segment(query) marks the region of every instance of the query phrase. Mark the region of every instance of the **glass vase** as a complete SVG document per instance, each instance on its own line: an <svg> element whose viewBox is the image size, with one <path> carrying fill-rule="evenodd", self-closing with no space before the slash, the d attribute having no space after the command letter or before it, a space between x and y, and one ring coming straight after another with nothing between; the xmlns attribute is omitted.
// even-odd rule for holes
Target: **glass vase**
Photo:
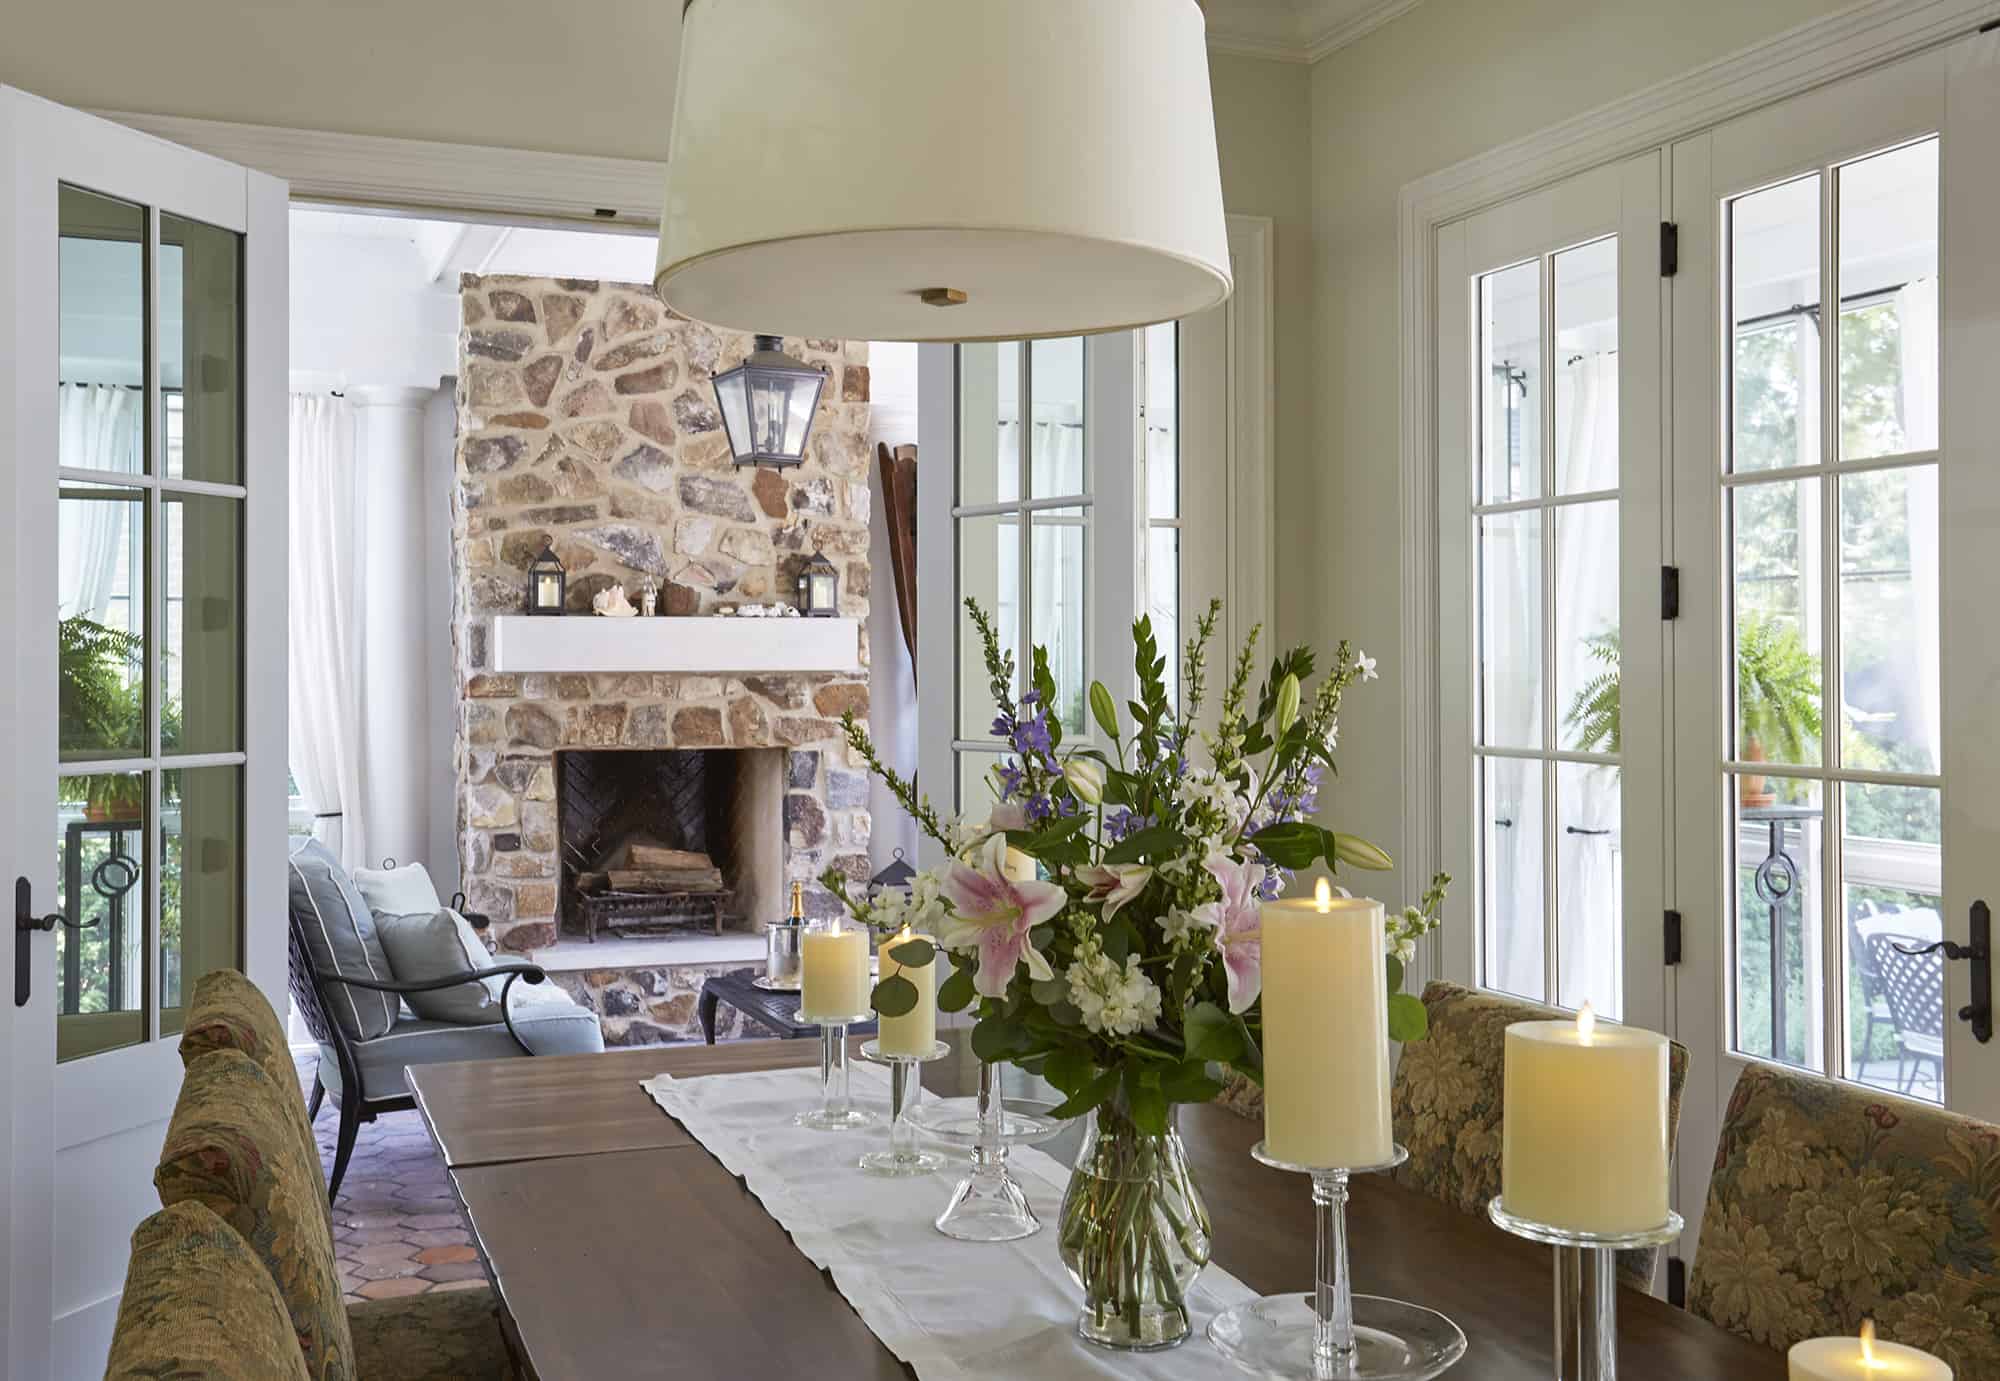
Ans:
<svg viewBox="0 0 2000 1381"><path fill-rule="evenodd" d="M1060 1213L1059 1252L1065 1267L1084 1295L1077 1331L1085 1341L1114 1349L1142 1351L1175 1347L1190 1334L1187 1292L1211 1256L1211 1229L1207 1211L1195 1184L1177 1128L1178 1108L1170 1106L1165 1134L1144 1133L1133 1122L1122 1090L1090 1117Z"/></svg>

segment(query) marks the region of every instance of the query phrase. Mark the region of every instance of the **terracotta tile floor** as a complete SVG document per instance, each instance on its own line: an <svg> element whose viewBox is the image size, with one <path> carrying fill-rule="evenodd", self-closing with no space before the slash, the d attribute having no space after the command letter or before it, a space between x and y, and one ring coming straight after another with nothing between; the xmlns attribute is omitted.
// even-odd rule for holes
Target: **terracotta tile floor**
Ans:
<svg viewBox="0 0 2000 1381"><path fill-rule="evenodd" d="M377 1299L483 1285L486 1277L469 1229L450 1184L445 1166L416 1111L387 1114L362 1126L333 1213L336 1257L348 1299ZM339 1114L329 1098L314 1125L325 1171L331 1169ZM302 1087L310 1093L315 1059L309 1054L299 1059Z"/></svg>

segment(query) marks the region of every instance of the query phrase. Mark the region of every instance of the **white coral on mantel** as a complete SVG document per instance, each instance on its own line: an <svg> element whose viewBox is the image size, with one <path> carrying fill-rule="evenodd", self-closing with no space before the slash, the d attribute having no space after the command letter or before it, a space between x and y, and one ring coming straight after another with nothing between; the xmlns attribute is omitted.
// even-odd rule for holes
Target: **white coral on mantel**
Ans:
<svg viewBox="0 0 2000 1381"><path fill-rule="evenodd" d="M593 595L592 606L597 615L611 617L633 617L638 612L628 599L623 586L613 585Z"/></svg>

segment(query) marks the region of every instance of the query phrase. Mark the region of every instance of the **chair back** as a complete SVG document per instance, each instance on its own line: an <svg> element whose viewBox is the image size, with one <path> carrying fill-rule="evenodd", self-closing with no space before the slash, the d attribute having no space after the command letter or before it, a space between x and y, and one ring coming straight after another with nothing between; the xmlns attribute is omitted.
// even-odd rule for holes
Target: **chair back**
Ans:
<svg viewBox="0 0 2000 1381"><path fill-rule="evenodd" d="M1403 1046L1392 1091L1392 1116L1396 1135L1407 1147L1410 1159L1394 1173L1397 1181L1479 1216L1501 1189L1505 1030L1516 1022L1567 1018L1562 1010L1445 982L1432 982L1422 994L1430 1025L1426 1039ZM1669 1155L1676 1143L1680 1106L1688 1065L1688 1051L1677 1042L1669 1042ZM1649 1289L1660 1251L1654 1248L1620 1252L1620 1278L1636 1288Z"/></svg>
<svg viewBox="0 0 2000 1381"><path fill-rule="evenodd" d="M1905 949L1922 949L1927 942L1914 937L1879 932L1868 938L1869 954L1888 1005L1892 1024L1899 1035L1919 1035L1942 1041L1944 1034L1944 962L1939 954L1908 954Z"/></svg>
<svg viewBox="0 0 2000 1381"><path fill-rule="evenodd" d="M1808 1337L1854 1334L1871 1317L1882 1336L1941 1356L1960 1377L2000 1377L2000 1255L2000 1126L1801 1071L1754 1063L1739 1077L1727 1108L1688 1290L1689 1311L1780 1352Z"/></svg>

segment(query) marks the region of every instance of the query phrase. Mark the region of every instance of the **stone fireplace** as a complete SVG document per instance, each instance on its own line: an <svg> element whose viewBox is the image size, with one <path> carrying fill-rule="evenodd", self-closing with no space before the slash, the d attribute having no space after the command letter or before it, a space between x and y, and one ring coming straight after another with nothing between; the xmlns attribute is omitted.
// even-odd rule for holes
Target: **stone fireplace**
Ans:
<svg viewBox="0 0 2000 1381"><path fill-rule="evenodd" d="M760 931L782 910L784 891L786 753L780 749L568 749L555 753L558 845L558 929L565 936L609 933L621 937L726 928Z"/></svg>
<svg viewBox="0 0 2000 1381"><path fill-rule="evenodd" d="M789 471L735 468L713 406L711 377L746 356L752 340L676 317L644 286L561 279L467 276L464 280L452 545L460 857L469 907L489 914L502 949L539 955L588 948L572 913L585 881L633 844L709 854L729 893L724 933L758 930L783 913L790 881L805 881L809 913L829 914L837 904L815 881L828 865L860 880L868 875L868 782L840 736L839 715L868 713L868 375L865 344L787 339L785 349L829 374L806 463ZM720 605L787 599L800 566L819 553L840 569L842 614L860 622L853 672L608 671L602 666L512 672L495 664L493 618L523 612L527 568L547 541L566 566L571 617L590 618L590 597L611 585L656 581L663 616L700 618ZM562 977L598 1009L614 1044L683 1037L695 975L659 959L624 972L595 957ZM659 929L705 938L707 925L675 926L665 905ZM581 824L582 772L599 795ZM679 793L681 808L660 809L661 792Z"/></svg>

